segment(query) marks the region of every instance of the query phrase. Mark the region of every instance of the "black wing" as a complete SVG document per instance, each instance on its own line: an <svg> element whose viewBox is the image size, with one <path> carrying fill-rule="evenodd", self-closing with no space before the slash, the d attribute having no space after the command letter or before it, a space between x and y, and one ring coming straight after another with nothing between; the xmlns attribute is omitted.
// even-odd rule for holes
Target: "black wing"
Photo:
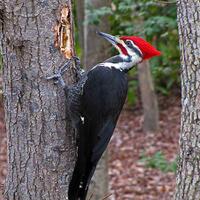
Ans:
<svg viewBox="0 0 200 200"><path fill-rule="evenodd" d="M124 73L116 69L112 69L99 66L92 70L88 73L87 80L84 86L83 91L83 95L81 98L81 113L84 120L82 126L79 136L78 152L78 156L72 179L70 184L70 188L69 193L74 193L74 195L78 195L79 198L84 200L86 197L88 186L91 179L95 170L97 164L108 144L112 135L117 122L118 117L125 101L127 90L127 81L126 77ZM78 198L68 198L71 200L74 200Z"/></svg>

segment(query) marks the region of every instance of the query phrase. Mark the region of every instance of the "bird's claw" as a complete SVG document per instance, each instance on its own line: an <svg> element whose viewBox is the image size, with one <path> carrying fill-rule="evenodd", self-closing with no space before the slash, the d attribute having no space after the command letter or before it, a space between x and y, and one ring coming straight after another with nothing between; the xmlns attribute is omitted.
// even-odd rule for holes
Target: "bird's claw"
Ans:
<svg viewBox="0 0 200 200"><path fill-rule="evenodd" d="M78 57L74 56L69 60L68 59L67 63L62 66L58 69L54 75L46 77L47 80L49 80L53 79L54 83L56 84L60 83L64 88L65 86L65 84L63 79L62 76L64 73L69 67L72 61L75 61L76 65L80 65L80 59Z"/></svg>
<svg viewBox="0 0 200 200"><path fill-rule="evenodd" d="M76 63L76 64L80 65L80 61L79 57L75 56L72 57L73 59Z"/></svg>
<svg viewBox="0 0 200 200"><path fill-rule="evenodd" d="M59 83L59 79L63 79L62 78L61 74L57 74L50 76L46 77L47 80L51 80L51 78L54 82L54 84L58 84Z"/></svg>
<svg viewBox="0 0 200 200"><path fill-rule="evenodd" d="M54 75L46 77L47 80L55 79L56 80L61 76L57 74Z"/></svg>
<svg viewBox="0 0 200 200"><path fill-rule="evenodd" d="M59 69L57 73L61 75L61 77L68 68L70 66L71 60L67 60L69 61L61 67Z"/></svg>
<svg viewBox="0 0 200 200"><path fill-rule="evenodd" d="M72 59L74 60L77 74L78 80L80 80L82 76L85 71L81 68L81 63L79 57L75 56L73 56Z"/></svg>
<svg viewBox="0 0 200 200"><path fill-rule="evenodd" d="M58 84L59 83L64 87L65 87L65 83L62 77L62 76L66 70L67 70L70 65L71 60L70 59L67 63L60 67L54 75L46 77L47 80L49 80L53 79L54 83L54 84Z"/></svg>

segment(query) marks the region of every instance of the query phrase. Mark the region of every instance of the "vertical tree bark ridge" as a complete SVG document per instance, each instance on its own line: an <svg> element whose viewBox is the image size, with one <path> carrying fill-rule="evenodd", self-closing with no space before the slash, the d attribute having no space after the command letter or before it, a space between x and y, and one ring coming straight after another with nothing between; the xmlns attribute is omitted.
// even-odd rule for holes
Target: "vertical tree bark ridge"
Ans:
<svg viewBox="0 0 200 200"><path fill-rule="evenodd" d="M177 12L180 43L181 55L181 63L182 67L181 71L182 85L182 112L181 123L180 146L180 156L178 169L177 174L177 185L175 197L176 200L199 200L200 196L200 141L199 137L200 129L200 63L200 1L196 0L178 0L177 3L178 10Z"/></svg>
<svg viewBox="0 0 200 200"><path fill-rule="evenodd" d="M74 133L66 117L65 110L65 98L62 89L45 80L45 76L52 73L59 66L65 62L65 58L60 53L54 46L54 37L53 28L59 18L59 7L65 5L66 1L37 1L33 0L29 1L11 1L5 0L4 5L2 27L3 36L2 47L4 56L3 57L3 77L4 81L3 86L4 90L7 134L8 140L8 174L6 184L5 199L12 200L37 200L41 199L48 200L62 200L67 199L67 191L69 179L73 169L75 153L75 146ZM73 81L73 71L67 77L67 81ZM70 0L66 3L71 4Z"/></svg>

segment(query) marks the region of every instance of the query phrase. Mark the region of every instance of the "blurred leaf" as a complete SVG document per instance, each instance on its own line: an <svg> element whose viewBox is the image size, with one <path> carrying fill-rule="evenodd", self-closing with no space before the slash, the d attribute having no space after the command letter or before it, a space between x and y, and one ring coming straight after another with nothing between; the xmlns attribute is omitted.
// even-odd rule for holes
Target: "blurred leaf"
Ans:
<svg viewBox="0 0 200 200"><path fill-rule="evenodd" d="M132 80L134 81L129 81L128 93L127 96L128 104L129 106L133 106L136 102L138 98L136 94L136 89L138 85L137 81L136 81Z"/></svg>
<svg viewBox="0 0 200 200"><path fill-rule="evenodd" d="M111 8L109 7L103 7L96 9L95 9L91 6L88 4L88 7L86 11L86 15L88 16L87 19L89 21L85 21L85 23L97 25L101 22L101 17L105 16L106 15L112 14L113 13Z"/></svg>
<svg viewBox="0 0 200 200"><path fill-rule="evenodd" d="M140 162L144 162L146 167L162 170L160 171L164 172L174 172L175 174L177 167L177 160L170 162L166 160L164 154L160 151L156 152L155 154L151 156L147 156L143 153L141 156Z"/></svg>

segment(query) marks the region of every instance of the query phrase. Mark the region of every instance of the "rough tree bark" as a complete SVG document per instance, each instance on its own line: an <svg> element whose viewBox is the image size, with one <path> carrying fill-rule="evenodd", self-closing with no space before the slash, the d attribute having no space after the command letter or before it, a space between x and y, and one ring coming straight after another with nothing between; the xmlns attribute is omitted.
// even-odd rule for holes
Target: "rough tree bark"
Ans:
<svg viewBox="0 0 200 200"><path fill-rule="evenodd" d="M75 153L75 144L74 131L71 127L65 111L65 102L64 92L50 81L45 80L46 75L52 75L55 70L66 61L66 57L70 57L73 52L73 44L71 32L72 28L71 23L71 0L49 1L38 1L34 0L18 1L0 0L0 25L3 38L2 42L3 58L3 76L4 80L3 87L4 91L7 133L8 143L8 172L5 193L5 199L12 200L62 200L67 199L67 190L70 176L73 169ZM75 80L75 71L71 68L65 80L70 82Z"/></svg>
<svg viewBox="0 0 200 200"><path fill-rule="evenodd" d="M148 61L145 61L138 65L138 72L139 84L141 95L143 109L144 115L144 119L143 128L145 132L155 132L158 130L159 126L159 112L157 98L154 88L154 86L151 73L150 66Z"/></svg>
<svg viewBox="0 0 200 200"><path fill-rule="evenodd" d="M181 123L180 146L180 156L178 169L177 174L177 184L175 198L177 200L200 200L200 66L200 0L178 0L177 3L178 10L177 11L178 18L179 36L180 45L181 53L181 62L182 68L181 72L182 84L182 112Z"/></svg>
<svg viewBox="0 0 200 200"><path fill-rule="evenodd" d="M107 17L106 15L101 21L101 23L97 26L89 24L85 24L84 27L84 65L86 68L90 68L94 66L96 64L103 61L107 58L109 57L110 53L109 51L110 47L109 43L98 36L97 36L96 32L97 30L110 33L110 28ZM98 165L91 183L88 194L88 199L92 194L92 199L95 200L103 199L107 194L108 196L108 152L106 151L100 161ZM109 0L85 0L85 9L87 8L87 4L89 4L96 9L97 9L103 6L110 6L111 1ZM87 21L87 16L85 13L85 21Z"/></svg>

